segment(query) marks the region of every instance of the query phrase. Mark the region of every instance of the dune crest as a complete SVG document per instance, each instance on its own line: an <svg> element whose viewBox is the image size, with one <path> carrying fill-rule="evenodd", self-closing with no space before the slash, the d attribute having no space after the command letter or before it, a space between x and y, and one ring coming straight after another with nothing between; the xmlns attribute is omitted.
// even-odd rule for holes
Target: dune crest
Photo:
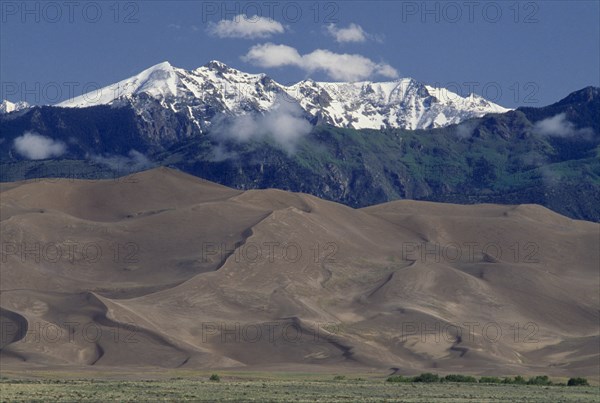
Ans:
<svg viewBox="0 0 600 403"><path fill-rule="evenodd" d="M409 201L397 201L358 210L307 195L274 190L237 191L166 168L159 168L115 180L37 180L0 186L2 251L0 306L2 368L82 366L155 368L275 367L286 368L309 364L326 368L397 368L407 371L435 370L489 374L546 374L558 376L596 375L599 357L599 224L565 218L539 206L457 205Z"/></svg>

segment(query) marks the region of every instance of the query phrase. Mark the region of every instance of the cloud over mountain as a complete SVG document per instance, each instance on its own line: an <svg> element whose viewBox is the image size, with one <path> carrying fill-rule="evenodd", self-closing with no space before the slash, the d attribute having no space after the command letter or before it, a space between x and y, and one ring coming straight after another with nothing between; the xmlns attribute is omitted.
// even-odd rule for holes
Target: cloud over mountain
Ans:
<svg viewBox="0 0 600 403"><path fill-rule="evenodd" d="M14 138L14 146L17 152L24 157L31 160L36 160L62 156L67 148L63 142L32 132L26 132L21 136Z"/></svg>
<svg viewBox="0 0 600 403"><path fill-rule="evenodd" d="M381 76L389 78L395 78L399 76L398 71L388 64L375 62L370 59L358 54L342 54L323 49L318 49L303 55L291 46L269 43L254 45L242 59L245 61L261 67L275 67L294 66L302 69L309 73L323 71L331 78L335 80L350 81L364 80L374 76Z"/></svg>
<svg viewBox="0 0 600 403"><path fill-rule="evenodd" d="M542 120L534 124L534 131L541 135L555 137L569 137L578 135L581 136L589 136L593 134L593 131L589 128L585 128L577 129L573 123L566 119L566 113L560 113L556 115Z"/></svg>
<svg viewBox="0 0 600 403"><path fill-rule="evenodd" d="M309 134L312 128L311 124L302 116L303 112L298 104L280 97L276 100L273 108L262 115L252 114L247 114L234 117L224 118L216 122L212 130L219 134L220 139L233 140L237 142L244 142L268 138L273 140L283 149L289 154L294 153L298 142L301 138Z"/></svg>

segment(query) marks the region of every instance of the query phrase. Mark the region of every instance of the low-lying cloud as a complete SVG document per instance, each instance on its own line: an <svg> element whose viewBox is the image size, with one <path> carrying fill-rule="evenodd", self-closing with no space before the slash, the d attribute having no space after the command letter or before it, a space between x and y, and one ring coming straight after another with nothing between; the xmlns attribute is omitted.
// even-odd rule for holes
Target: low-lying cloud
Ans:
<svg viewBox="0 0 600 403"><path fill-rule="evenodd" d="M25 132L22 136L16 137L13 144L17 153L26 158L32 160L37 160L58 157L62 155L66 152L67 148L66 144L61 141L32 132Z"/></svg>
<svg viewBox="0 0 600 403"><path fill-rule="evenodd" d="M250 39L267 38L275 34L281 34L285 32L284 26L280 23L272 19L255 15L249 17L243 14L235 16L232 20L222 20L217 23L210 23L207 29L208 34L222 38L237 38Z"/></svg>
<svg viewBox="0 0 600 403"><path fill-rule="evenodd" d="M560 183L563 179L561 173L552 169L551 165L541 165L538 169L541 179L543 183L546 187L554 187Z"/></svg>
<svg viewBox="0 0 600 403"><path fill-rule="evenodd" d="M463 139L467 139L472 137L479 123L479 120L469 120L462 122L456 126L455 134L458 138Z"/></svg>
<svg viewBox="0 0 600 403"><path fill-rule="evenodd" d="M128 156L116 155L93 155L89 156L89 159L97 163L105 166L119 173L131 173L151 168L156 165L143 154L136 150L133 149L129 151Z"/></svg>
<svg viewBox="0 0 600 403"><path fill-rule="evenodd" d="M535 132L541 135L553 137L571 137L575 136L588 137L593 135L593 130L590 128L577 129L574 124L566 119L566 113L561 113L552 117L536 122L534 126L534 132Z"/></svg>
<svg viewBox="0 0 600 403"><path fill-rule="evenodd" d="M277 98L272 109L263 114L249 114L232 117L224 117L214 122L211 128L211 134L221 143L216 152L216 158L221 159L232 157L223 151L222 142L228 140L236 142L247 142L266 139L272 139L275 143L289 154L293 154L301 138L309 134L313 126L304 118L302 109L296 103Z"/></svg>
<svg viewBox="0 0 600 403"><path fill-rule="evenodd" d="M341 54L322 49L317 49L312 52L302 55L295 48L285 45L279 45L271 43L254 45L242 59L257 66L266 68L290 66L294 66L302 69L309 73L323 71L334 80L351 81L363 80L377 75L395 79L399 76L398 71L388 64L375 62L361 55L355 54Z"/></svg>

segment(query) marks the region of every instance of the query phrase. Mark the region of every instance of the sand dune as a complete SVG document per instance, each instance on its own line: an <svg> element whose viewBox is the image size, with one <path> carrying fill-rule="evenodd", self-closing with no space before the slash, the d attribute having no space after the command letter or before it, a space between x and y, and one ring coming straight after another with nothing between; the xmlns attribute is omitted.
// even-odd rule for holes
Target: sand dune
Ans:
<svg viewBox="0 0 600 403"><path fill-rule="evenodd" d="M306 369L306 365L335 370L346 368L398 369L407 373L427 370L492 374L598 375L599 343L600 224L572 220L535 205L512 206L490 205L466 206L408 201L398 201L357 210L308 195L274 190L237 191L162 167L117 180L96 181L44 180L1 185L2 256L0 307L1 326L0 353L2 368L94 366L103 370L118 367L214 368L222 367Z"/></svg>

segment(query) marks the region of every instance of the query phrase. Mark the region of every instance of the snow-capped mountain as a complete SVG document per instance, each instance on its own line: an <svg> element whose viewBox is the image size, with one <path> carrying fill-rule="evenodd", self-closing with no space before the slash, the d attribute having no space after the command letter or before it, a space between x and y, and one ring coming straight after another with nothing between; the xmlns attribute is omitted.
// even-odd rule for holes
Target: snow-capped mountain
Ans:
<svg viewBox="0 0 600 403"><path fill-rule="evenodd" d="M160 63L132 77L101 89L58 104L61 107L85 107L99 105L132 105L139 116L156 117L155 102L173 112L190 118L201 132L207 130L216 115L237 115L254 112L265 113L279 103L285 101L297 103L306 113L306 117L314 123L325 123L340 127L360 129L401 128L414 130L444 126L457 123L469 118L482 116L488 113L502 113L509 110L475 95L462 97L445 89L428 86L410 78L387 82L316 82L308 79L290 86L279 84L264 74L251 74L239 71L216 60L194 70L186 70L174 67L167 62Z"/></svg>
<svg viewBox="0 0 600 403"><path fill-rule="evenodd" d="M30 106L31 105L26 102L22 101L14 103L7 100L3 100L0 104L0 114L4 114L12 112L18 111L29 108Z"/></svg>

